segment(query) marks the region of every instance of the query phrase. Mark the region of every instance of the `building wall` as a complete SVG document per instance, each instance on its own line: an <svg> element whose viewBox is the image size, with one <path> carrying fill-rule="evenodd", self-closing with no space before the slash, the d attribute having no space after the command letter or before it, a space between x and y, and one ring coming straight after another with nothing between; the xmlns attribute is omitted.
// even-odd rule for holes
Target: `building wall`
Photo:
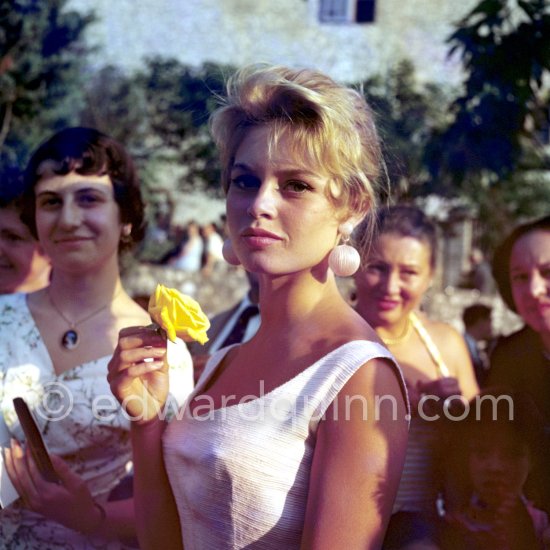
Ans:
<svg viewBox="0 0 550 550"><path fill-rule="evenodd" d="M377 0L375 22L371 24L320 24L318 20L318 0L185 0L70 0L69 7L80 10L94 9L100 19L89 32L89 40L101 47L95 58L97 65L113 64L132 69L139 67L144 57L155 54L175 57L185 64L196 66L206 61L234 65L263 61L318 68L345 82L356 82L375 72L383 72L404 57L411 58L416 65L419 79L453 85L459 82L460 76L457 60L448 60L445 40L452 29L452 23L457 21L476 4L476 0Z"/></svg>

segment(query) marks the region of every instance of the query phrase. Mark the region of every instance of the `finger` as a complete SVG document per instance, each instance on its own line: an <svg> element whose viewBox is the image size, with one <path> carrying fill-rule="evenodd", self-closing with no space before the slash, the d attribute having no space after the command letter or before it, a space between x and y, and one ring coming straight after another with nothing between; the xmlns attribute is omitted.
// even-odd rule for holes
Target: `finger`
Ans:
<svg viewBox="0 0 550 550"><path fill-rule="evenodd" d="M166 351L165 349L155 348L149 348L147 349L141 348L129 350L120 351L114 355L109 362L108 367L108 380L112 379L122 372L137 364L148 364L150 365L163 362Z"/></svg>
<svg viewBox="0 0 550 550"><path fill-rule="evenodd" d="M11 456L13 468L17 482L16 489L17 487L18 492L24 499L31 508L39 498L39 493L29 470L29 465L30 459L26 450L24 451L22 447L16 440L12 439L11 442Z"/></svg>
<svg viewBox="0 0 550 550"><path fill-rule="evenodd" d="M132 349L121 351L118 358L119 362L120 370L123 370L134 364L145 362L152 360L162 360L166 353L166 348L138 348L136 349Z"/></svg>
<svg viewBox="0 0 550 550"><path fill-rule="evenodd" d="M36 490L42 495L46 492L49 492L52 488L60 486L57 482L52 482L45 478L44 475L36 463L28 447L25 452L27 463L29 475Z"/></svg>
<svg viewBox="0 0 550 550"><path fill-rule="evenodd" d="M141 331L129 334L119 338L119 347L122 349L130 349L140 347L166 347L166 340L157 331L153 331L149 329L145 329Z"/></svg>
<svg viewBox="0 0 550 550"><path fill-rule="evenodd" d="M128 336L149 332L156 332L156 330L150 326L148 327L142 325L138 326L132 326L123 328L119 332L119 338L122 338Z"/></svg>
<svg viewBox="0 0 550 550"><path fill-rule="evenodd" d="M11 448L3 448L4 461L5 467L9 477L14 487L20 496L22 496L22 488L19 481L14 463L14 457Z"/></svg>
<svg viewBox="0 0 550 550"><path fill-rule="evenodd" d="M109 369L107 376L107 380L111 387L115 384L128 381L128 379L137 378L152 372L159 371L168 370L167 363L163 360L155 360L150 358L146 358L142 361L137 363L128 363L120 366L119 369Z"/></svg>
<svg viewBox="0 0 550 550"><path fill-rule="evenodd" d="M62 458L57 455L50 455L53 466L63 485L69 492L75 492L82 486L82 480L70 467Z"/></svg>

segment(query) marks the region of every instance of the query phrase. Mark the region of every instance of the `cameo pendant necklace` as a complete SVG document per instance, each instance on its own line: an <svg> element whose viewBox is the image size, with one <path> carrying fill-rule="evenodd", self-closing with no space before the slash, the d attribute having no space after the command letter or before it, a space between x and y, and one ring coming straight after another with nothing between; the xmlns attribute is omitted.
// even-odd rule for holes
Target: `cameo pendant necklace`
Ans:
<svg viewBox="0 0 550 550"><path fill-rule="evenodd" d="M48 287L47 292L49 300L52 306L63 320L69 325L69 329L63 333L60 342L62 347L70 351L76 348L79 342L79 335L76 329L77 326L93 318L104 310L119 296L122 291L122 286L119 290L107 303L92 312L81 319L74 321L69 320L55 303L51 295L49 287Z"/></svg>

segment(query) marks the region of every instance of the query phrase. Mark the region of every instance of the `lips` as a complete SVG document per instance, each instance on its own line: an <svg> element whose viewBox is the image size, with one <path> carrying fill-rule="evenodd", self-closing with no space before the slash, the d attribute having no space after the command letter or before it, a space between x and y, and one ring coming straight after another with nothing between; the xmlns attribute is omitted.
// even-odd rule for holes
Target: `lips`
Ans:
<svg viewBox="0 0 550 550"><path fill-rule="evenodd" d="M400 303L398 300L394 300L387 298L382 298L377 300L377 306L379 310L386 311L390 311L398 307Z"/></svg>
<svg viewBox="0 0 550 550"><path fill-rule="evenodd" d="M90 239L87 237L66 237L64 238L58 238L54 241L59 244L70 244L77 243L85 241Z"/></svg>
<svg viewBox="0 0 550 550"><path fill-rule="evenodd" d="M241 231L241 238L251 249L262 249L275 243L282 240L277 234L258 228L249 228Z"/></svg>

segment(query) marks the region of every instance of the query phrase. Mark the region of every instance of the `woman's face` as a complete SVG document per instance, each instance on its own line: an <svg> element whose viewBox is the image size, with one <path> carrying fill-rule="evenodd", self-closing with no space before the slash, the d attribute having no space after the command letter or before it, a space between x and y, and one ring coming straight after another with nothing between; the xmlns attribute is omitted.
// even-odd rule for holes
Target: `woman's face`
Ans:
<svg viewBox="0 0 550 550"><path fill-rule="evenodd" d="M29 292L37 289L47 284L48 276L50 268L49 261L27 227L20 219L18 212L14 208L0 208L0 294L9 293L20 291Z"/></svg>
<svg viewBox="0 0 550 550"><path fill-rule="evenodd" d="M289 146L291 137L288 133L284 134L274 149L269 153L269 127L262 126L251 129L237 149L231 175L227 198L227 221L234 248L240 260L248 271L283 275L311 269L318 265L327 270L326 257L336 243L339 223L334 206L329 202L326 190L329 179L316 169L307 166L293 155Z"/></svg>
<svg viewBox="0 0 550 550"><path fill-rule="evenodd" d="M536 230L519 238L513 246L510 259L510 282L514 301L517 311L526 323L537 332L550 335L550 231Z"/></svg>
<svg viewBox="0 0 550 550"><path fill-rule="evenodd" d="M36 207L36 224L39 240L44 249L51 259L54 269L60 268L70 271L79 271L92 269L118 257L118 247L122 230L119 207L114 198L113 187L109 176L83 175L72 172L66 175L48 175L39 180L35 187Z"/></svg>
<svg viewBox="0 0 550 550"><path fill-rule="evenodd" d="M432 280L431 251L428 244L415 238L392 233L382 233L377 237L365 266L361 268L355 277L357 293L357 308L373 327L399 324L417 307Z"/></svg>

